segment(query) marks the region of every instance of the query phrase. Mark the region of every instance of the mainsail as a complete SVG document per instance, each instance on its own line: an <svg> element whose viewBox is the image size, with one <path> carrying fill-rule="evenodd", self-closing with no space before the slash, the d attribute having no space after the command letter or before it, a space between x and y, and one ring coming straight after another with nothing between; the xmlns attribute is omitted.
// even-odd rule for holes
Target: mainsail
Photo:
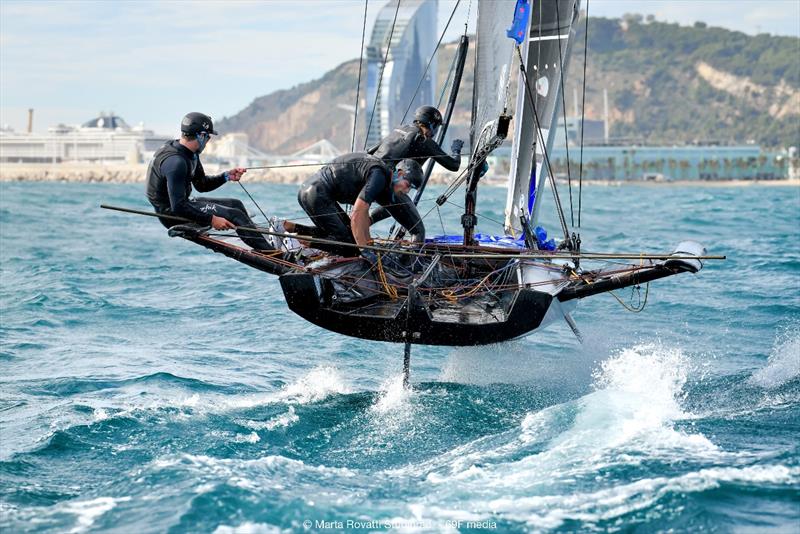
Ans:
<svg viewBox="0 0 800 534"><path fill-rule="evenodd" d="M506 38L506 30L513 17L517 0L485 0L478 3L478 11L476 37L476 53L473 92L473 105L470 138L473 156L482 152L484 157L502 143L505 133L501 131L498 137L498 120L500 116L506 115L509 107L510 74L514 57L514 40ZM483 163L477 160L473 157L474 162Z"/></svg>
<svg viewBox="0 0 800 534"><path fill-rule="evenodd" d="M533 2L527 38L520 46L527 75L527 83L534 95L526 95L526 77L519 76L516 100L516 113L506 207L505 230L508 234L519 236L522 216L536 223L541 194L548 171L545 159L545 151L550 152L555 135L560 99L563 91L562 82L566 77L572 41L574 37L580 0L540 0ZM532 105L530 96L534 97L536 117ZM505 14L506 20L510 20L510 14Z"/></svg>

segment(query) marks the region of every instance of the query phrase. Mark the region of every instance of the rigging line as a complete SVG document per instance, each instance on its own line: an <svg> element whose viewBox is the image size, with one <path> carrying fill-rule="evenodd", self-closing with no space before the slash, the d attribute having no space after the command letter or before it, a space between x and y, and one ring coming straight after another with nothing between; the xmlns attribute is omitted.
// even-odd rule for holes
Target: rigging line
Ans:
<svg viewBox="0 0 800 534"><path fill-rule="evenodd" d="M271 221L266 215L259 205L241 182L239 179L237 182L253 203L257 208L261 214L266 220L270 227L272 227Z"/></svg>
<svg viewBox="0 0 800 534"><path fill-rule="evenodd" d="M570 205L571 226L575 227L575 221L573 207L573 197L571 181L570 159L569 154L569 144L567 124L566 103L566 88L564 82L564 63L561 44L562 40L558 38L559 64L559 70L561 86L560 86L562 109L564 125L567 174ZM556 14L557 26L559 33L561 24L559 5L560 1L556 0Z"/></svg>
<svg viewBox="0 0 800 534"><path fill-rule="evenodd" d="M262 170L288 168L305 167L320 167L334 164L339 165L354 165L360 162L369 159L367 158L358 158L345 162L330 161L324 162L304 163L290 164L241 167L247 170ZM409 156L402 158L384 158L383 162L398 162L404 159L424 160L430 158L430 156Z"/></svg>
<svg viewBox="0 0 800 534"><path fill-rule="evenodd" d="M457 1L432 54L421 76L418 84L411 98L408 106L400 122L402 124L404 123L424 80L432 62L436 56L438 50L447 31L461 0L457 0Z"/></svg>
<svg viewBox="0 0 800 534"><path fill-rule="evenodd" d="M272 231L277 232L277 228L273 224L272 220L266 215L254 198L245 187L242 183L241 180L237 180L237 182L253 203L257 208L266 221ZM289 252L288 246L284 243L282 237L280 240L283 248L288 252Z"/></svg>
<svg viewBox="0 0 800 534"><path fill-rule="evenodd" d="M628 311L634 313L639 313L644 310L647 303L647 299L649 294L649 287L650 283L648 281L646 284L646 289L645 293L644 300L638 307L629 306L624 302L612 291L607 291L612 296Z"/></svg>
<svg viewBox="0 0 800 534"><path fill-rule="evenodd" d="M362 70L364 51L365 36L366 28L367 16L368 0L365 0L364 5L364 11L361 43L359 65L357 88L354 117L353 122L353 132L351 144L351 152L355 152L356 133L360 94L360 88L362 76Z"/></svg>
<svg viewBox="0 0 800 534"><path fill-rule="evenodd" d="M674 253L655 254L595 253L562 254L558 253L498 254L482 253L484 254L453 254L452 258L466 259L471 258L498 259L534 259L539 258L562 259L571 259L575 257L594 259L647 259L676 260L680 259L695 260L726 260L726 255L709 255L699 256L695 255L679 256ZM316 241L325 244L339 245L356 248L364 248L384 252L393 252L400 254L418 256L430 256L430 253L424 253L407 250L388 250L384 248L371 245L358 245L351 243L303 235L295 235L284 233L272 232L258 228L237 226L232 230L241 229L250 232L281 237L294 237L301 240ZM198 224L189 218L123 207L100 204L100 208L184 223Z"/></svg>
<svg viewBox="0 0 800 534"><path fill-rule="evenodd" d="M486 219L499 225L504 226L504 222L498 220L483 214L476 212L475 215L484 219ZM461 206L449 200L446 201L446 202L460 209L465 209L464 206Z"/></svg>
<svg viewBox="0 0 800 534"><path fill-rule="evenodd" d="M447 231L446 231L440 209L438 205L435 205L437 210L440 223L442 227L443 233L445 235L447 235ZM459 275L458 269L455 269L454 272L458 283L462 283L461 277ZM452 249L449 244L450 243L445 243L445 247L450 255L452 255Z"/></svg>
<svg viewBox="0 0 800 534"><path fill-rule="evenodd" d="M589 0L586 0L584 47L583 84L581 115L581 129L580 152L579 175L578 210L578 229L581 225L582 177L583 169L584 130L585 105L586 91L586 79L588 52L588 37L589 15Z"/></svg>
<svg viewBox="0 0 800 534"><path fill-rule="evenodd" d="M293 222L301 220L309 220L312 218L305 212L301 212L297 211L288 214L292 216L287 216L282 219L284 220ZM383 207L391 207L405 205L405 203L388 203L390 204L380 205ZM317 216L326 216L335 215L339 212L327 212L321 213ZM422 202L432 202L436 199L426 199Z"/></svg>
<svg viewBox="0 0 800 534"><path fill-rule="evenodd" d="M385 67L391 47L392 40L399 11L401 0L397 0L397 5L388 40L387 41L383 62L381 66L375 99L369 121L363 149L366 150L367 144L369 139L369 135L377 107L378 101L380 97L380 94Z"/></svg>
<svg viewBox="0 0 800 534"><path fill-rule="evenodd" d="M547 145L544 139L541 129L540 121L536 110L534 93L532 92L524 61L522 57L520 48L518 45L516 48L520 61L520 69L525 85L525 94L528 98L532 109L538 136L541 142L543 157L547 167L559 219L565 236L565 240L570 241L569 232L564 215L553 172L547 149Z"/></svg>
<svg viewBox="0 0 800 534"><path fill-rule="evenodd" d="M453 63L451 61L451 66L444 84L443 84L441 93L437 103L437 109L441 107L447 89L450 85L450 81L455 71L455 67L457 62L457 57L454 57Z"/></svg>
<svg viewBox="0 0 800 534"><path fill-rule="evenodd" d="M471 14L471 10L472 0L469 0L467 13L464 30L464 36L468 36L468 27L469 19Z"/></svg>

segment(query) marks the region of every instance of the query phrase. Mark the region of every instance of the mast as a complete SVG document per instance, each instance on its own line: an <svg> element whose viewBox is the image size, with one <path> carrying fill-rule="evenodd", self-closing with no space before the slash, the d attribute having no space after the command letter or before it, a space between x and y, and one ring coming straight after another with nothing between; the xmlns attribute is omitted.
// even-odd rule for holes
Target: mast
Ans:
<svg viewBox="0 0 800 534"><path fill-rule="evenodd" d="M447 105L443 119L443 123L437 134L436 142L440 147L444 140L453 112L457 98L463 74L469 43L469 37L462 34L454 60L455 62L455 69ZM416 192L414 199L414 204L417 204L421 198L430 176L435 162L431 159L426 166L425 172L421 186Z"/></svg>

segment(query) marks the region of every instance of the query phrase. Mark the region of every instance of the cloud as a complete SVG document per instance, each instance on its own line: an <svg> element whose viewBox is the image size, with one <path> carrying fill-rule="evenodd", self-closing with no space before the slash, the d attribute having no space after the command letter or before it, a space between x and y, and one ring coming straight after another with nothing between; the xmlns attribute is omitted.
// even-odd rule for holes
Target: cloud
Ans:
<svg viewBox="0 0 800 534"><path fill-rule="evenodd" d="M637 0L604 0L591 2L589 6L590 14L595 16L618 17L625 13L654 14L658 20L690 25L697 21L702 21L712 26L718 26L750 34L761 32L800 37L800 2L793 0L651 0L644 2Z"/></svg>
<svg viewBox="0 0 800 534"><path fill-rule="evenodd" d="M82 110L114 109L132 123L170 124L188 108L208 111L216 116L235 114L258 96L314 79L344 61L359 57L364 0L152 1L122 2L90 1L26 1L0 0L0 108ZM616 17L626 12L655 13L660 20L672 20L687 24L700 20L724 26L782 33L800 24L800 2L794 1L636 1L604 0L590 3L591 14ZM447 37L451 40L462 31L468 8L474 20L476 3L462 0ZM455 4L454 0L439 0L439 25L442 29ZM375 18L385 2L378 0L368 4L367 41ZM13 126L24 128L24 121Z"/></svg>

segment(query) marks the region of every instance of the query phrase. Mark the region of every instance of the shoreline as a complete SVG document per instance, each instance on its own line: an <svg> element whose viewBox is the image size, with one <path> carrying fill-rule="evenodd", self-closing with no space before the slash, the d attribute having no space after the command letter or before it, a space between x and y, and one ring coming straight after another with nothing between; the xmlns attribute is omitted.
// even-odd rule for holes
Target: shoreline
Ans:
<svg viewBox="0 0 800 534"><path fill-rule="evenodd" d="M148 164L117 164L113 165L93 164L5 164L0 165L0 182L58 182L81 183L144 183ZM584 185L595 186L618 187L634 185L652 187L679 186L732 187L773 186L800 186L800 179L783 179L779 180L720 180L708 181L692 180L646 181L584 180ZM247 171L247 181L253 183L301 184L317 170L316 164L305 167L295 167ZM448 184L453 178L454 174L446 172L434 172L430 179L430 184ZM485 181L486 185L497 187L505 187L505 178L487 177ZM215 174L223 170L219 165L208 164L204 166L208 174ZM558 183L566 186L567 180L558 180Z"/></svg>

